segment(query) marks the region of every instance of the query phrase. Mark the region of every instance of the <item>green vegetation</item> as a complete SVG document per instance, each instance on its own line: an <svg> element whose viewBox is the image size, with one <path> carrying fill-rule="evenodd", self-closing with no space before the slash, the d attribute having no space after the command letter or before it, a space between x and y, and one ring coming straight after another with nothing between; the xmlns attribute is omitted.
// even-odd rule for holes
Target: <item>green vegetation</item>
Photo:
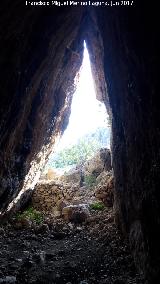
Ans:
<svg viewBox="0 0 160 284"><path fill-rule="evenodd" d="M29 207L24 211L22 212L24 213L17 213L16 215L16 219L18 220L22 220L20 219L26 218L37 224L41 224L43 221L43 217L42 213L38 211L32 207L31 206Z"/></svg>
<svg viewBox="0 0 160 284"><path fill-rule="evenodd" d="M90 208L94 210L102 210L106 207L105 206L102 202L97 202L90 204Z"/></svg>
<svg viewBox="0 0 160 284"><path fill-rule="evenodd" d="M93 175L86 175L84 178L84 182L87 187L91 187L95 185L96 183L96 177Z"/></svg>
<svg viewBox="0 0 160 284"><path fill-rule="evenodd" d="M52 155L51 156L46 166L46 168L62 168L68 166L70 166L82 163L88 159L90 159L97 151L99 149L106 146L109 142L110 132L109 128L106 128L103 127L99 128L94 132L86 135L78 140L77 144L62 150Z"/></svg>
<svg viewBox="0 0 160 284"><path fill-rule="evenodd" d="M67 148L59 152L50 162L50 166L57 168L61 168L66 166L78 164L86 160L86 159L91 157L98 148L98 147L97 143L93 141L90 143L87 142L82 139L76 144L69 148Z"/></svg>

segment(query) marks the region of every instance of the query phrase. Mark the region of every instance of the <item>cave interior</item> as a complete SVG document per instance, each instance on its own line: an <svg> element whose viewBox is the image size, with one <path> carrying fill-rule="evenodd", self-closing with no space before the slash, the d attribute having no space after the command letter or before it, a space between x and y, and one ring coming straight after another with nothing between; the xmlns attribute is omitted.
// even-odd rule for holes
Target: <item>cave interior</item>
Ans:
<svg viewBox="0 0 160 284"><path fill-rule="evenodd" d="M1 48L0 59L1 88L0 109L0 200L1 220L8 218L12 213L21 209L29 199L57 137L62 135L68 124L72 99L75 88L74 79L82 63L83 51L83 43L85 39L89 51L92 70L96 88L97 98L105 104L111 119L112 127L112 164L114 173L115 199L114 205L116 225L129 242L136 266L144 276L146 283L153 284L159 283L160 269L160 193L159 189L160 181L160 157L159 144L160 140L159 117L159 103L157 98L158 86L158 51L158 16L156 15L157 7L136 0L133 6L125 7L38 7L25 6L24 2L17 0L13 1L9 0L1 4L0 31L0 44ZM19 196L17 203L12 202Z"/></svg>

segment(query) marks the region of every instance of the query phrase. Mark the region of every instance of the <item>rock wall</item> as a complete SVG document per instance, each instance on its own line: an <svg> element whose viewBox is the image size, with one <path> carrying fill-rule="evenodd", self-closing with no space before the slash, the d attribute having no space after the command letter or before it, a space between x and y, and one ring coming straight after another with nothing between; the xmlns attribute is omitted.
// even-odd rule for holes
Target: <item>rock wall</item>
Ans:
<svg viewBox="0 0 160 284"><path fill-rule="evenodd" d="M66 205L70 205L70 206L74 205L87 204L93 204L96 202L103 202L106 207L112 207L113 205L114 192L113 177L111 172L107 172L103 171L97 178L95 183L90 186L85 185L81 186L76 181L71 181L67 183L60 181L62 180L56 181L55 179L51 181L40 181L36 186L32 196L31 202L33 207L39 211L47 214L51 214L55 215L60 214L62 210Z"/></svg>
<svg viewBox="0 0 160 284"><path fill-rule="evenodd" d="M0 18L1 34L0 42L1 48L0 60L1 64L0 68L1 80L0 93L1 91L0 118L0 205L1 209L5 209L9 203L18 195L19 191L23 188L23 190L33 188L34 181L40 174L40 172L50 151L50 146L54 144L56 137L63 132L67 124L70 111L70 106L74 89L74 79L81 65L83 50L83 42L81 37L83 24L82 13L82 9L54 9L25 7L25 3L18 1L7 1L1 6L3 13Z"/></svg>
<svg viewBox="0 0 160 284"><path fill-rule="evenodd" d="M61 211L61 204L77 205L80 204L90 204L96 201L101 201L108 207L113 207L113 195L114 191L112 170L111 169L111 165L110 150L106 148L101 148L93 157L82 164L76 166L68 171L62 175L55 174L54 169L51 176L51 169L49 172L49 180L47 174L42 181L40 179L34 190L31 203L35 209L49 213L57 214L57 211Z"/></svg>
<svg viewBox="0 0 160 284"><path fill-rule="evenodd" d="M70 184L67 186L68 185L63 185L63 183L59 183L55 181L51 181L53 182L49 182L41 183L37 185L32 197L32 203L34 208L38 210L46 213L50 213L55 214L59 211L59 207L61 203L71 201L76 194L79 189L78 187L72 185L72 188Z"/></svg>
<svg viewBox="0 0 160 284"><path fill-rule="evenodd" d="M157 47L157 43L158 27L156 13L156 7L143 1L135 1L133 6L126 9L123 7L116 9L97 9L98 24L103 41L104 53L104 68L108 91L109 99L112 115L112 158L115 180L115 204L117 221L123 232L128 234L137 265L140 270L145 273L148 283L159 283L160 271L159 265L160 261L160 193L159 189L160 179L160 157L159 144L160 140L159 117L159 104L157 100L158 84L157 77L158 71L157 60L158 56Z"/></svg>
<svg viewBox="0 0 160 284"><path fill-rule="evenodd" d="M159 117L159 105L157 97L158 89L158 23L157 6L143 1L134 1L134 5L127 7L113 7L89 9L84 9L80 7L58 8L50 9L43 7L25 8L23 1L17 0L13 1L9 0L1 3L0 28L0 41L1 51L0 58L1 92L0 115L0 205L4 210L22 188L24 181L33 161L33 172L30 176L33 182L36 174L44 164L45 158L49 152L49 143L54 144L56 136L64 130L68 120L72 91L68 89L73 83L74 77L79 68L82 58L82 40L86 38L99 97L105 101L107 108L110 103L110 111L112 119L112 156L115 181L117 222L122 229L129 237L137 265L145 275L149 283L159 283L160 271L159 265L160 261L160 195L159 191L160 177L160 155L159 148L160 140ZM48 149L43 150L44 144ZM42 155L36 155L42 151Z"/></svg>

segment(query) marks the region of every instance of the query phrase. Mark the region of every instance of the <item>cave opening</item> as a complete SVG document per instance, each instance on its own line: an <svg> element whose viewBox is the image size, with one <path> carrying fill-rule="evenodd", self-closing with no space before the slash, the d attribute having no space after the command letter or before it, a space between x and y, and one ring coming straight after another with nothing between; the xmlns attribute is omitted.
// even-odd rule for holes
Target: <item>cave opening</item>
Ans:
<svg viewBox="0 0 160 284"><path fill-rule="evenodd" d="M63 105L58 113L55 125L55 131L51 134L49 142L41 148L41 150L31 162L29 171L25 178L23 187L16 197L9 204L4 214L25 209L29 204L27 200L35 202L34 207L39 210L39 199L37 203L37 189L48 182L59 182L63 185L63 181L69 184L68 187L72 189L71 182L74 189L78 186L80 189L78 194L83 195L86 193L85 198L80 199L82 203L89 202L94 208L103 208L108 205L109 207L113 205L113 175L111 163L110 137L111 131L111 127L110 118L108 113L108 109L104 103L104 95L105 91L103 85L105 81L99 58L97 62L94 62L92 52L92 61L86 41L83 41L83 51L81 63L75 73L75 78L72 74L70 79L74 79L74 83L71 81L74 86L73 91L71 86L66 91L66 97ZM101 194L97 190L97 197L95 197L94 187L99 182L108 183L111 190L108 202L106 199L106 193ZM54 206L57 211L57 206L52 205L52 197L48 199L51 207ZM74 204L77 204L79 197L75 196ZM67 119L65 123L64 132L58 130L63 129L63 122ZM69 199L74 193L68 190ZM43 192L40 197L42 201L44 197ZM44 208L48 206L43 200ZM91 50L92 40L89 45ZM103 78L101 83L99 76ZM61 197L58 201L62 202ZM98 92L96 89L98 85Z"/></svg>
<svg viewBox="0 0 160 284"><path fill-rule="evenodd" d="M82 64L79 71L76 76L75 80L76 84L76 89L72 99L70 116L69 117L69 121L66 129L55 145L53 145L53 151L49 156L48 161L42 174L41 178L45 178L52 179L54 176L54 172L61 174L68 171L72 168L78 166L78 164L82 164L95 155L100 149L105 148L110 149L110 140L111 126L109 120L109 116L106 109L105 104L96 98L95 84L92 73L91 66L88 49L84 40L84 46L83 59Z"/></svg>

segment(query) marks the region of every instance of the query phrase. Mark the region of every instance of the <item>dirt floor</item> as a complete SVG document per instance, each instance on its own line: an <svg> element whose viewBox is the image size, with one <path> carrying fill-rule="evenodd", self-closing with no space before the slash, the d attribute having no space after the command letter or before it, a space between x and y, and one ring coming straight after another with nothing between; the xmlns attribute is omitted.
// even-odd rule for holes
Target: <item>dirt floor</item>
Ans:
<svg viewBox="0 0 160 284"><path fill-rule="evenodd" d="M143 280L136 271L130 251L126 243L120 236L116 228L112 211L107 209L101 212L93 212L89 220L84 225L74 225L71 223L66 223L60 219L55 222L50 222L49 225L44 224L38 227L20 230L16 229L10 223L0 228L0 283L12 283L26 284L24 283L45 284L105 284L143 284Z"/></svg>

